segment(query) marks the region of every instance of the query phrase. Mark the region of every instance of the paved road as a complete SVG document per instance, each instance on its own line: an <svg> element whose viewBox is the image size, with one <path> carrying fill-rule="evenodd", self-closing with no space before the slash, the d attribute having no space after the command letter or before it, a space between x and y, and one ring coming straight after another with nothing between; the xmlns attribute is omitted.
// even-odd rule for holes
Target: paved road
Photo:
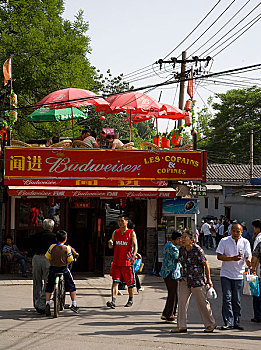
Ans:
<svg viewBox="0 0 261 350"><path fill-rule="evenodd" d="M248 296L243 296L242 305L242 326L246 327L244 331L225 331L217 330L212 334L204 334L204 328L192 299L188 315L188 334L171 335L170 330L173 326L165 323L159 319L164 305L166 294L165 286L160 277L145 275L141 276L145 290L135 297L135 302L133 308L124 308L127 298L127 292L117 298L117 308L112 310L105 307L106 301L110 299L110 291L111 281L109 276L102 278L82 278L76 280L78 291L78 303L80 307L80 314L76 315L70 310L64 310L57 319L37 315L32 306L32 281L4 279L0 274L0 349L39 349L54 348L58 350L77 349L104 349L108 350L171 349L183 350L188 349L260 349L261 331L261 324L254 324L249 321L252 316L252 299ZM222 325L221 310L221 296L218 272L220 265L213 252L209 251L208 257L213 273L214 285L218 293L218 299L211 302L214 315L218 325Z"/></svg>

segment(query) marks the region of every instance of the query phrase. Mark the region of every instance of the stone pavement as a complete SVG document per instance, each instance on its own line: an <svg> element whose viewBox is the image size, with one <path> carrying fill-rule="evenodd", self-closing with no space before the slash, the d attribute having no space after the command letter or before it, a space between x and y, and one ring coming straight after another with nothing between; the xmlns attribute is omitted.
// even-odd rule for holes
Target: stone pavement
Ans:
<svg viewBox="0 0 261 350"><path fill-rule="evenodd" d="M245 327L245 331L222 331L218 329L212 334L205 334L197 309L192 298L191 300L188 314L188 333L174 335L169 332L175 325L167 324L160 320L161 313L164 306L166 295L165 284L161 278L153 275L141 275L142 284L145 290L139 294L135 294L135 300L133 308L123 308L128 298L127 291L123 291L124 295L117 298L117 308L113 310L106 307L106 301L110 300L111 276L95 277L76 276L76 281L80 311L78 315L69 310L62 311L57 319L40 316L35 312L32 306L32 281L18 278L11 280L9 276L0 275L0 349L45 349L50 347L58 349L104 349L108 350L129 349L180 349L231 349L259 349L261 342L261 324L254 324L249 321L252 316L252 298L248 296L242 296L242 320L241 324ZM218 294L218 299L211 301L212 308L217 324L222 326L221 308L222 302L218 272L220 265L213 251L206 251L211 268L214 285ZM69 296L66 300L69 304Z"/></svg>

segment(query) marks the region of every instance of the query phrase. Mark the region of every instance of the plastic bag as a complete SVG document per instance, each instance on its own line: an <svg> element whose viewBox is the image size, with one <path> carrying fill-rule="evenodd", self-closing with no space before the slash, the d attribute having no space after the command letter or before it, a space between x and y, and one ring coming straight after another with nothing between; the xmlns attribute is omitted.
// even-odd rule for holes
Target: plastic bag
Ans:
<svg viewBox="0 0 261 350"><path fill-rule="evenodd" d="M134 272L137 273L139 271L142 261L141 259L136 259L134 263Z"/></svg>
<svg viewBox="0 0 261 350"><path fill-rule="evenodd" d="M207 298L210 299L215 299L217 298L217 294L214 288L212 287L210 287L207 291Z"/></svg>
<svg viewBox="0 0 261 350"><path fill-rule="evenodd" d="M259 280L258 276L254 274L250 274L249 270L247 273L244 273L244 281L243 294L247 295L258 296L256 297L260 296Z"/></svg>

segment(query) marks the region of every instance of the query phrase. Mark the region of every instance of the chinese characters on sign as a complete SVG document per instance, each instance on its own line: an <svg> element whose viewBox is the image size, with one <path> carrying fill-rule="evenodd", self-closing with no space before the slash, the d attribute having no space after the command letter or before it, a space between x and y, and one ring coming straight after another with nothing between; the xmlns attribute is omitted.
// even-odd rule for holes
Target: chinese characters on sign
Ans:
<svg viewBox="0 0 261 350"><path fill-rule="evenodd" d="M12 178L35 179L75 179L79 182L101 180L119 180L122 182L117 186L128 186L128 181L134 182L130 186L138 186L137 180L172 180L176 179L183 180L201 180L205 175L205 163L203 160L203 152L197 151L168 151L163 150L157 151L135 150L115 150L63 149L61 153L60 149L20 148L6 147L5 154L5 176L9 182Z"/></svg>
<svg viewBox="0 0 261 350"><path fill-rule="evenodd" d="M32 156L34 157L29 156L25 157L26 156L11 156L10 159L10 171L12 171L16 169L23 172L24 171L42 171L41 164L42 164L41 160L41 156Z"/></svg>

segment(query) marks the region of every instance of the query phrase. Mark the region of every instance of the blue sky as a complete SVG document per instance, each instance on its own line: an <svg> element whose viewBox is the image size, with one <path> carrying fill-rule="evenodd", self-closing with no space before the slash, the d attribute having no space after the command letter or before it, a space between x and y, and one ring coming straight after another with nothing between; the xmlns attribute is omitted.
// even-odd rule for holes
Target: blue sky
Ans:
<svg viewBox="0 0 261 350"><path fill-rule="evenodd" d="M136 87L159 83L169 79L172 70L170 66L165 66L170 72L165 71L154 73L158 66L151 66L155 61L166 56L191 32L219 0L188 0L184 1L176 0L134 0L130 1L118 0L107 1L103 0L65 0L65 8L64 17L72 21L79 9L83 9L85 18L89 23L90 28L88 34L91 39L92 54L88 57L93 65L100 69L104 74L109 68L114 76L122 73L126 75L147 66L149 70L143 73L153 75L148 80L141 76L142 70L135 76L129 75L125 78L130 81L136 79L131 83ZM256 16L261 13L261 6L253 11L241 24L237 24L259 4L260 0L221 0L214 10L186 41L168 57L177 57L192 44L188 50L188 54L200 55L206 51L203 57L206 57L211 50L210 45L217 44L212 49L246 25L245 30L253 23ZM211 66L211 72L217 72L226 70L260 63L260 42L261 20L255 24L233 43L216 56ZM238 74L236 86L230 85L235 78L228 76L227 87L211 81L202 83L198 86L194 97L197 101L196 106L199 109L207 103L207 98L217 92L224 92L228 89L249 86L251 81L259 83L260 70L243 74ZM178 95L177 84L166 88L158 88L148 93L157 100L162 90L161 101L178 106ZM243 29L222 46L209 55L213 56L244 31ZM232 2L230 7L204 35L204 32ZM160 129L165 130L167 126L167 121L160 121ZM233 16L235 16L225 27L221 29ZM172 120L169 124L169 128L173 127ZM228 32L224 40L220 38ZM239 25L232 31L232 27Z"/></svg>

